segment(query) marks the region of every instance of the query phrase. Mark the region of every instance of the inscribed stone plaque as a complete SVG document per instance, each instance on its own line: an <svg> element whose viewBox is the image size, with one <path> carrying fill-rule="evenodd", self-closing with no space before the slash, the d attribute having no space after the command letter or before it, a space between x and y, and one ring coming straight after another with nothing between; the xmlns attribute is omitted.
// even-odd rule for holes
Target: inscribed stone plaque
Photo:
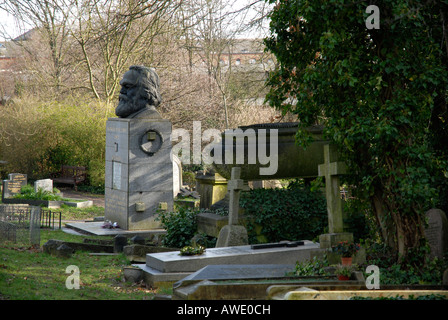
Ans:
<svg viewBox="0 0 448 320"><path fill-rule="evenodd" d="M8 175L9 179L9 180L14 181L20 182L22 185L26 185L27 183L27 176L26 174L16 173L12 173Z"/></svg>
<svg viewBox="0 0 448 320"><path fill-rule="evenodd" d="M10 198L17 194L20 194L22 185L23 184L19 181L3 180L3 184L2 199Z"/></svg>
<svg viewBox="0 0 448 320"><path fill-rule="evenodd" d="M442 258L444 253L448 250L448 221L446 215L442 210L438 209L430 209L426 214L428 221L428 225L425 231L426 240L427 239L431 249L431 255L437 257Z"/></svg>
<svg viewBox="0 0 448 320"><path fill-rule="evenodd" d="M112 172L113 176L112 183L112 188L114 189L121 190L122 171L122 167L121 163L116 161L112 161L112 168L113 166Z"/></svg>

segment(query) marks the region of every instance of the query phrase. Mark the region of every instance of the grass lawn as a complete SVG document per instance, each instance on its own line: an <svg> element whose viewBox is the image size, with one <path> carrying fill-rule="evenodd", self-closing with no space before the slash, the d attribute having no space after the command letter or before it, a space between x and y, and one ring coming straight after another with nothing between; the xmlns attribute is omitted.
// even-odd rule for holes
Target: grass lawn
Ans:
<svg viewBox="0 0 448 320"><path fill-rule="evenodd" d="M82 242L84 236L71 235L60 230L41 229L41 237L40 248L33 248L10 242L0 242L0 300L96 300L151 300L156 293L169 294L171 292L159 292L147 288L142 284L133 284L124 282L122 271L123 266L131 265L123 254L116 256L92 256L87 252L76 251L70 258L54 257L42 251L42 245L51 238L73 242ZM104 215L104 208L94 207L81 209L69 207L61 209L63 220L85 220L97 216ZM67 279L72 273L66 273L67 266L78 266L80 274L80 289L67 289L65 284Z"/></svg>
<svg viewBox="0 0 448 320"><path fill-rule="evenodd" d="M61 205L61 208L49 209L53 212L61 212L62 220L82 220L82 221L91 219L98 216L104 216L104 207L95 206L83 208L78 208L72 207L65 205Z"/></svg>

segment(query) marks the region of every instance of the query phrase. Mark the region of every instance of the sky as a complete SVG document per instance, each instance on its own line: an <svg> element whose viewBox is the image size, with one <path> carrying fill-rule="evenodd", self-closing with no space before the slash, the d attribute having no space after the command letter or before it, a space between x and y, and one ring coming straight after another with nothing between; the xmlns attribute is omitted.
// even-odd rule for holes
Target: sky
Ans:
<svg viewBox="0 0 448 320"><path fill-rule="evenodd" d="M10 15L8 14L4 11L0 9L0 41L4 41L3 32L7 33L5 34L10 34L11 37L16 37L22 33L16 28L14 18Z"/></svg>
<svg viewBox="0 0 448 320"><path fill-rule="evenodd" d="M0 42L5 41L4 34L9 35L9 37L14 38L18 36L24 32L17 26L13 16L7 14L4 10L0 9ZM252 2L248 0L244 1L239 0L235 0L235 2L231 6L233 10L241 8L245 3ZM247 37L247 35L250 37L264 37L265 35L263 31L262 33L252 34L251 33L245 34L239 37ZM254 15L249 13L247 18L249 19ZM228 2L231 3L231 0Z"/></svg>

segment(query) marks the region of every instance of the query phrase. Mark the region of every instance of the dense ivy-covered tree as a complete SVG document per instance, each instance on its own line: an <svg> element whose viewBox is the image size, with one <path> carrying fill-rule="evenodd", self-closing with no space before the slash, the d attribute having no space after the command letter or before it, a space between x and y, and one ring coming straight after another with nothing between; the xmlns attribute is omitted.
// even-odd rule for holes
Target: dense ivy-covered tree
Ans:
<svg viewBox="0 0 448 320"><path fill-rule="evenodd" d="M302 129L316 123L324 124L326 134L337 146L348 166L350 174L345 177L353 187L354 196L370 208L374 214L384 241L393 249L398 259L405 259L424 243L424 214L438 199L440 191L435 183L447 170L446 140L441 140L447 137L448 49L448 1L387 0L381 1L305 0L269 1L275 5L270 15L270 37L265 40L268 50L274 53L279 63L278 69L269 76L268 83L272 88L266 98L273 107L297 114ZM366 12L368 5L376 5L379 10L379 21L374 21L371 11ZM305 131L299 129L298 142L306 145L308 138ZM371 28L366 22L379 22L379 29Z"/></svg>

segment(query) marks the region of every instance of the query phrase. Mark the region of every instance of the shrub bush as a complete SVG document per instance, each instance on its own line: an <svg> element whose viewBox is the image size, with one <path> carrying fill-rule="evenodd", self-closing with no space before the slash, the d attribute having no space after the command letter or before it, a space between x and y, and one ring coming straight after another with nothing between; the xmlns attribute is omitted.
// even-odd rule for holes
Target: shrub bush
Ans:
<svg viewBox="0 0 448 320"><path fill-rule="evenodd" d="M166 230L166 234L163 240L163 244L169 247L180 248L191 245L191 240L195 234L197 230L197 222L196 217L199 211L188 208L179 207L176 212L159 212L158 218L161 222L163 226Z"/></svg>
<svg viewBox="0 0 448 320"><path fill-rule="evenodd" d="M20 194L16 194L13 198L17 199L36 200L57 201L63 200L64 199L60 196L56 194L59 190L55 189L54 187L53 192L45 191L41 189L39 189L36 193L33 186L29 185L26 185L21 188L21 192Z"/></svg>
<svg viewBox="0 0 448 320"><path fill-rule="evenodd" d="M276 242L284 240L293 240L313 239L324 232L327 222L326 200L320 191L313 191L308 187L302 186L296 182L294 182L284 189L257 189L241 194L240 205L245 211L245 215L250 217L247 227L251 243L257 242L254 234L256 225L261 226L261 234L266 237L267 242Z"/></svg>
<svg viewBox="0 0 448 320"><path fill-rule="evenodd" d="M61 165L68 165L87 166L88 172L89 184L98 187L104 186L105 158L105 131L107 118L113 116L113 108L97 101L84 101L75 97L69 97L62 101L41 101L30 98L23 98L17 99L6 108L0 108L0 117L2 121L0 128L0 159L8 162L6 169L9 172L20 172L28 174L28 178L35 179L48 178L50 173L58 171Z"/></svg>

